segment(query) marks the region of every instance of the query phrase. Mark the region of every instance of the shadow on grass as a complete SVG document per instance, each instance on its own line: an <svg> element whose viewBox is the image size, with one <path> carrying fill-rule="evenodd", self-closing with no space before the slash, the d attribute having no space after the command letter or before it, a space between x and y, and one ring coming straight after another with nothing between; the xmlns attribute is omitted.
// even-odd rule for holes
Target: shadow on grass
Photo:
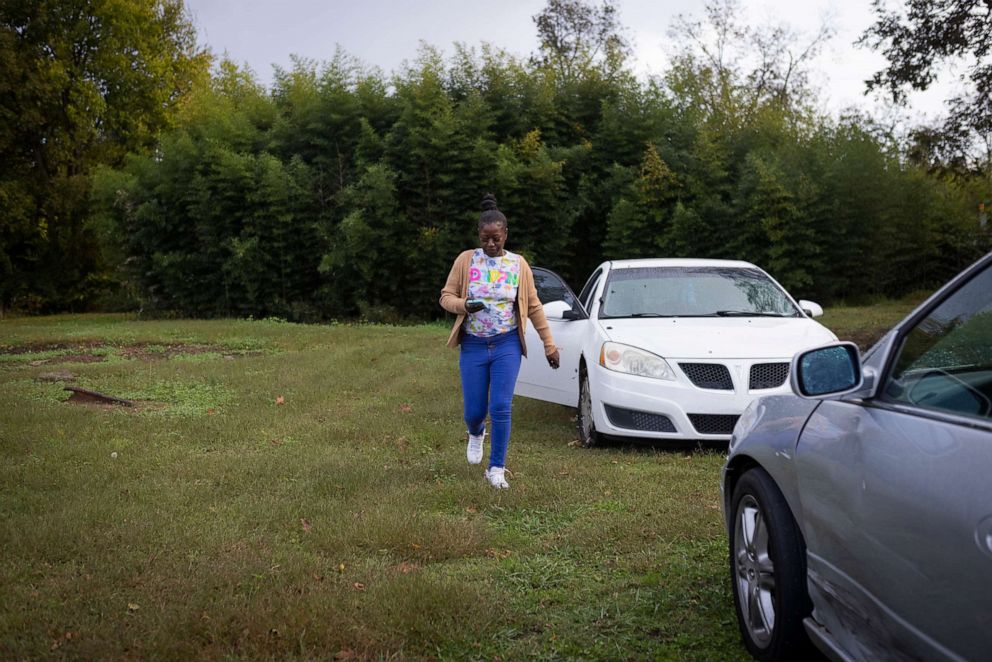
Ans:
<svg viewBox="0 0 992 662"><path fill-rule="evenodd" d="M631 453L670 453L674 454L697 453L717 453L726 454L729 441L670 439L661 440L601 435L600 441L592 450L597 448L606 449L613 449Z"/></svg>

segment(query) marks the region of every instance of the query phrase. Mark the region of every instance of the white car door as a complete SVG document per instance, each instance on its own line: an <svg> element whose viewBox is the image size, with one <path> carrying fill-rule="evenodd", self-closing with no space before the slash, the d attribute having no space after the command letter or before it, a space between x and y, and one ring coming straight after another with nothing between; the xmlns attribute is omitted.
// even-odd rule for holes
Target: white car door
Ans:
<svg viewBox="0 0 992 662"><path fill-rule="evenodd" d="M523 358L514 393L518 395L574 407L578 405L578 371L582 340L591 321L575 295L559 276L548 270L535 267L533 271L538 295L544 306L550 329L560 354L560 366L556 371L550 367L544 355L543 344L532 324L528 324L525 336L529 357Z"/></svg>

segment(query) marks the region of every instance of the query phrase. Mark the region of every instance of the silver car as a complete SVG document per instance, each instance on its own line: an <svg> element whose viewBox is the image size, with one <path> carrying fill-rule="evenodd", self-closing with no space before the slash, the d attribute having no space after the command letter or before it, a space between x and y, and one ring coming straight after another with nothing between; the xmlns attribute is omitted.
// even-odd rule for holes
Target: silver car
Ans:
<svg viewBox="0 0 992 662"><path fill-rule="evenodd" d="M722 503L728 530L733 593L739 625L747 650L758 659L789 659L803 654L812 644L834 659L980 660L992 657L992 257L991 253L946 284L861 357L853 343L836 343L798 353L793 359L789 376L794 395L768 396L752 403L735 426L721 483Z"/></svg>

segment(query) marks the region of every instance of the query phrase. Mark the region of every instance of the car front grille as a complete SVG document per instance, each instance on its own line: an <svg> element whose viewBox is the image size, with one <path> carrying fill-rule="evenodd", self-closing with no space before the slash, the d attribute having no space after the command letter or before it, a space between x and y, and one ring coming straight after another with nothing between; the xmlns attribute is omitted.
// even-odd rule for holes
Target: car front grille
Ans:
<svg viewBox="0 0 992 662"><path fill-rule="evenodd" d="M788 377L790 368L789 363L762 363L752 365L750 370L749 385L749 389L753 390L777 388L785 382Z"/></svg>
<svg viewBox="0 0 992 662"><path fill-rule="evenodd" d="M700 434L714 434L727 435L731 434L740 415L704 414L687 414L695 430Z"/></svg>
<svg viewBox="0 0 992 662"><path fill-rule="evenodd" d="M680 367L693 384L700 388L723 390L733 390L733 383L726 365L706 363L679 363Z"/></svg>
<svg viewBox="0 0 992 662"><path fill-rule="evenodd" d="M610 423L616 427L647 432L677 432L669 417L659 414L626 409L604 404L605 410Z"/></svg>

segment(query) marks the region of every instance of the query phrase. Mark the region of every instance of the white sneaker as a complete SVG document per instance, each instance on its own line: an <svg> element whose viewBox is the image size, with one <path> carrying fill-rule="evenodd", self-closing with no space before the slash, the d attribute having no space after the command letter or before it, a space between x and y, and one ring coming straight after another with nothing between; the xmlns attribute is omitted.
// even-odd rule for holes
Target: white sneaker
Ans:
<svg viewBox="0 0 992 662"><path fill-rule="evenodd" d="M485 427L480 435L473 435L469 433L466 453L468 463L475 465L481 463L483 455L483 446L485 434Z"/></svg>
<svg viewBox="0 0 992 662"><path fill-rule="evenodd" d="M504 467L491 467L486 471L485 476L486 478L493 487L500 489L505 489L509 487L509 485L505 479L505 471Z"/></svg>

